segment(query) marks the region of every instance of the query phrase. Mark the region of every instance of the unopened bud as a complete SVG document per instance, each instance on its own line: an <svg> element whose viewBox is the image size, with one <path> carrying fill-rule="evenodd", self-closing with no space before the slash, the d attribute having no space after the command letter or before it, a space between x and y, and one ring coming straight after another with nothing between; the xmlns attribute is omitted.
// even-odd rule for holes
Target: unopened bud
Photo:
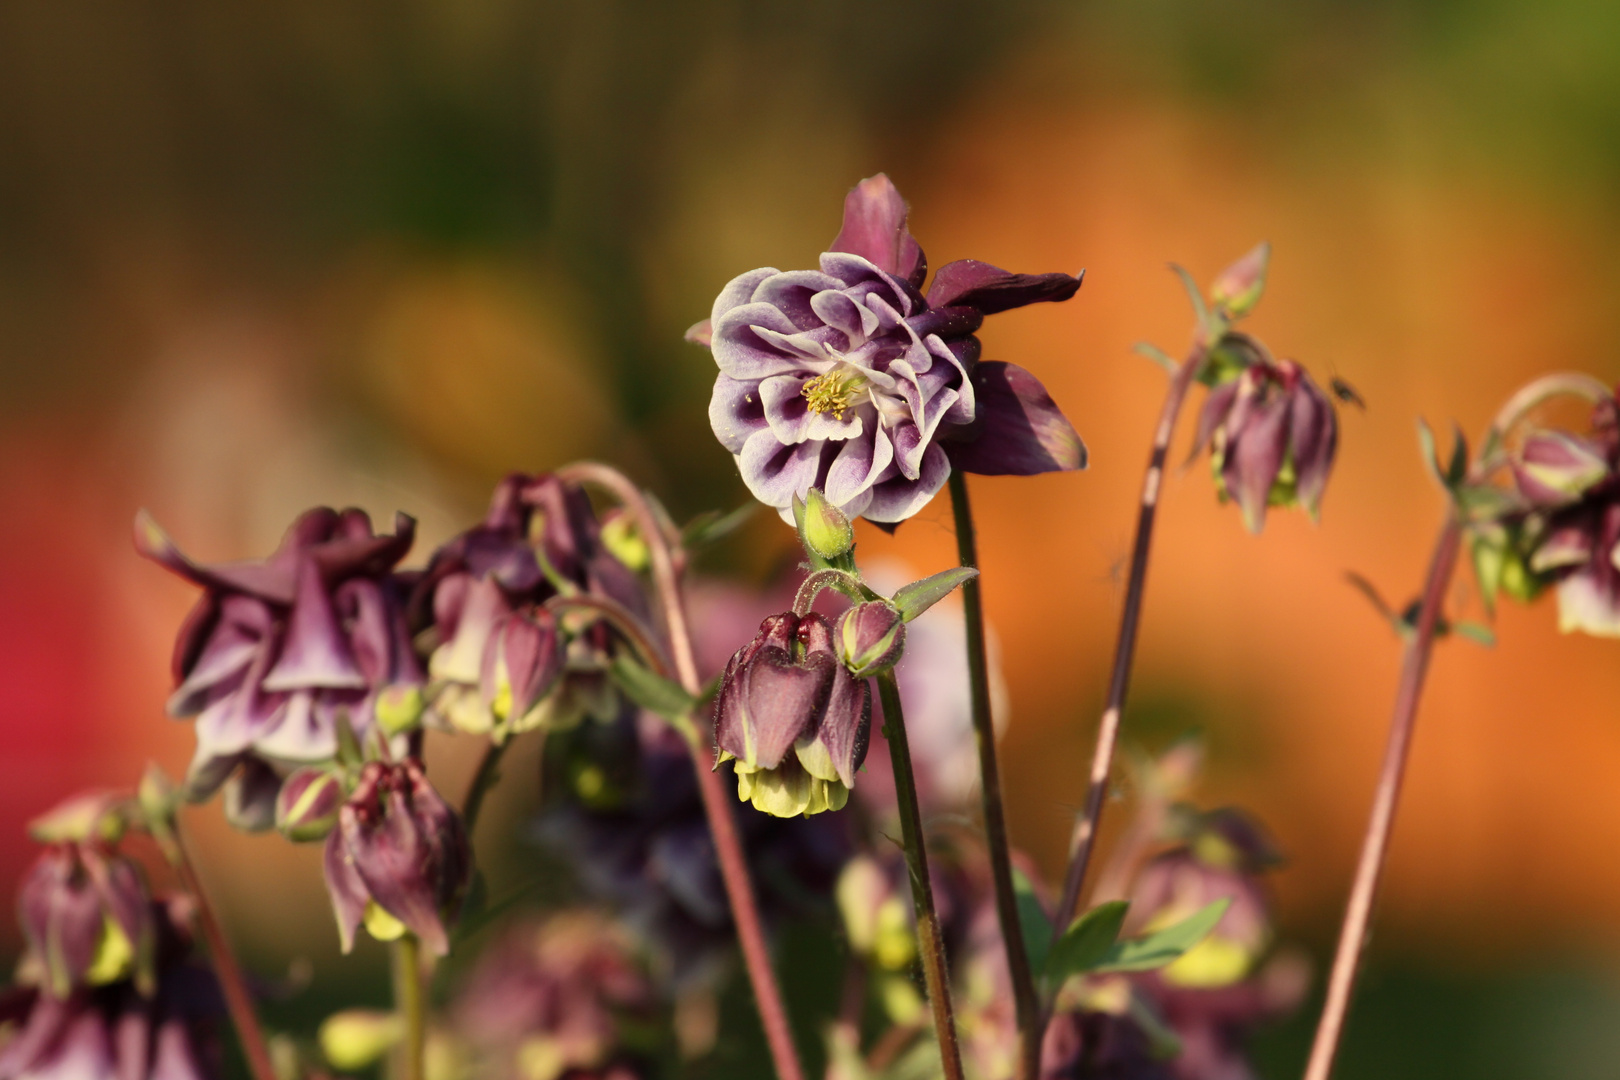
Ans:
<svg viewBox="0 0 1620 1080"><path fill-rule="evenodd" d="M394 736L415 729L419 724L426 704L421 685L409 683L397 683L384 688L379 694L375 706L375 714L378 724L387 735Z"/></svg>
<svg viewBox="0 0 1620 1080"><path fill-rule="evenodd" d="M309 842L324 839L335 825L345 797L343 783L337 772L313 768L302 768L291 774L283 783L277 796L275 814L276 828L294 842Z"/></svg>
<svg viewBox="0 0 1620 1080"><path fill-rule="evenodd" d="M114 793L97 791L73 796L29 823L28 830L31 837L41 843L101 841L114 844L122 837L126 823L123 811L126 797Z"/></svg>
<svg viewBox="0 0 1620 1080"><path fill-rule="evenodd" d="M904 648L905 626L899 611L886 602L874 601L855 605L844 612L839 621L838 636L841 659L854 677L864 678L888 671L900 658Z"/></svg>
<svg viewBox="0 0 1620 1080"><path fill-rule="evenodd" d="M1230 320L1242 318L1250 312L1258 302L1264 290L1269 262L1270 247L1268 242L1263 242L1218 274L1209 294L1213 305Z"/></svg>
<svg viewBox="0 0 1620 1080"><path fill-rule="evenodd" d="M1558 506L1576 501L1589 488L1605 479L1609 473L1609 464L1600 447L1585 439L1560 431L1540 431L1526 437L1512 465L1519 492L1540 507Z"/></svg>
<svg viewBox="0 0 1620 1080"><path fill-rule="evenodd" d="M331 1066L345 1071L364 1069L378 1060L398 1043L404 1034L404 1019L397 1013L374 1010L350 1009L332 1015L319 1027L318 1038L322 1052Z"/></svg>
<svg viewBox="0 0 1620 1080"><path fill-rule="evenodd" d="M273 768L257 758L248 758L227 781L223 790L223 808L226 819L235 828L248 832L268 831L275 823L276 800L282 781Z"/></svg>
<svg viewBox="0 0 1620 1080"><path fill-rule="evenodd" d="M600 535L603 546L631 571L642 572L651 565L651 554L647 542L641 534L633 517L621 510L611 514L603 520Z"/></svg>
<svg viewBox="0 0 1620 1080"><path fill-rule="evenodd" d="M802 541L812 553L830 562L849 552L854 547L854 532L848 517L828 500L820 489L812 487L808 491L803 504L800 527Z"/></svg>

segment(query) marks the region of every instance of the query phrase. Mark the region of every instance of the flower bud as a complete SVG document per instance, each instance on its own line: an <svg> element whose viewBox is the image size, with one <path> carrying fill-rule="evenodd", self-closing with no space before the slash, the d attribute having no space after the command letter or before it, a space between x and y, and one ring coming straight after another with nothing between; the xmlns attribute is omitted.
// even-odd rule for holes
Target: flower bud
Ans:
<svg viewBox="0 0 1620 1080"><path fill-rule="evenodd" d="M816 556L830 562L850 552L854 545L854 532L848 517L828 500L819 488L810 487L802 504L795 498L795 509L800 519L800 535L805 546Z"/></svg>
<svg viewBox="0 0 1620 1080"><path fill-rule="evenodd" d="M651 564L651 552L645 538L641 536L634 517L623 510L617 510L603 516L601 528L601 542L608 552L631 570L639 573L648 569Z"/></svg>
<svg viewBox="0 0 1620 1080"><path fill-rule="evenodd" d="M871 709L869 684L851 677L835 653L830 625L823 616L785 613L765 619L756 638L737 652L728 664L716 704L716 741L723 759L735 758L740 797L762 811L784 817L841 809L866 752Z"/></svg>
<svg viewBox="0 0 1620 1080"><path fill-rule="evenodd" d="M247 832L260 832L268 830L275 824L276 800L282 781L274 769L259 758L247 758L225 784L223 792L223 808L226 819L234 827Z"/></svg>
<svg viewBox="0 0 1620 1080"><path fill-rule="evenodd" d="M1610 474L1610 466L1600 446L1564 431L1537 431L1526 437L1512 463L1514 478L1520 493L1538 508L1551 508L1575 502L1590 488L1604 480Z"/></svg>
<svg viewBox="0 0 1620 1080"><path fill-rule="evenodd" d="M420 724L425 708L425 698L421 684L397 683L384 688L379 692L375 705L375 715L378 723L386 735L392 737L414 729Z"/></svg>
<svg viewBox="0 0 1620 1080"><path fill-rule="evenodd" d="M277 829L289 839L299 843L324 839L336 824L345 796L341 775L337 771L303 767L286 778L278 793L275 812Z"/></svg>
<svg viewBox="0 0 1620 1080"><path fill-rule="evenodd" d="M91 791L71 797L29 823L28 830L31 837L40 843L91 842L116 843L122 836L127 824L123 810L126 800L125 796L113 792Z"/></svg>
<svg viewBox="0 0 1620 1080"><path fill-rule="evenodd" d="M905 639L905 625L900 613L893 605L881 600L854 605L841 615L838 626L839 647L842 661L854 678L866 678L889 670L901 657Z"/></svg>
<svg viewBox="0 0 1620 1080"><path fill-rule="evenodd" d="M1264 290L1269 263L1270 247L1269 242L1262 242L1219 274L1211 287L1210 296L1211 303L1229 320L1240 319L1249 313L1258 302Z"/></svg>
<svg viewBox="0 0 1620 1080"><path fill-rule="evenodd" d="M458 904L470 876L470 854L461 820L429 784L418 761L410 759L401 764L368 763L356 787L339 811L338 826L328 835L325 852L325 874L345 953L352 948L354 930L363 922L372 923L367 910L372 904L416 935L435 955L446 955L449 946L446 922Z"/></svg>
<svg viewBox="0 0 1620 1080"><path fill-rule="evenodd" d="M349 1009L334 1014L326 1019L319 1028L318 1039L323 1055L334 1068L346 1071L365 1069L377 1061L395 1046L404 1037L404 1019L399 1013L364 1009Z"/></svg>

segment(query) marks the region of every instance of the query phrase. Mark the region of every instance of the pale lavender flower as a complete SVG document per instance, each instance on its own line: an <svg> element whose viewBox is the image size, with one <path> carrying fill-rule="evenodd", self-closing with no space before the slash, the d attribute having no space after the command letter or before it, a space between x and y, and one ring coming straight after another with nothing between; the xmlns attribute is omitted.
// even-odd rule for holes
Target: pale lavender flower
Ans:
<svg viewBox="0 0 1620 1080"><path fill-rule="evenodd" d="M692 328L687 337L710 346L720 371L710 406L711 427L734 457L753 496L790 518L792 500L816 486L846 515L891 525L912 516L938 492L953 468L991 475L1026 475L1084 467L1085 450L1077 434L1036 378L1013 364L980 361L976 331L988 314L1073 296L1081 280L1066 274L1017 275L975 260L958 260L938 270L925 296L926 258L906 227L907 205L882 173L859 183L846 199L843 228L816 270L755 269L730 281L715 300L711 319Z"/></svg>

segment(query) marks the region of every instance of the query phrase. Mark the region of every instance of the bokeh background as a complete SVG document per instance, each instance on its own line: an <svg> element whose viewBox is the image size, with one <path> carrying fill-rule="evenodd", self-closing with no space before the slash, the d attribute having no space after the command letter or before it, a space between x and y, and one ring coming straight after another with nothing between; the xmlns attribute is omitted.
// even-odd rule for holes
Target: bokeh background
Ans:
<svg viewBox="0 0 1620 1080"><path fill-rule="evenodd" d="M1091 445L1093 468L1080 476L975 480L989 599L1012 709L1003 749L1015 841L1055 874L1083 781L1116 618L1134 501L1164 376L1129 350L1140 338L1179 351L1190 317L1167 260L1205 279L1262 237L1274 243L1272 283L1253 326L1277 351L1358 386L1370 407L1342 416L1341 458L1320 526L1283 514L1255 539L1194 468L1169 482L1128 730L1150 747L1198 726L1212 747L1208 799L1244 803L1271 823L1290 859L1277 881L1285 936L1326 957L1372 788L1397 670L1398 642L1343 578L1355 569L1400 602L1415 592L1442 503L1416 457L1415 418L1479 430L1502 398L1533 373L1573 366L1615 380L1620 259L1620 7L1583 0L1500 2L881 0L877 2L420 0L156 5L21 0L0 5L0 880L7 895L30 854L24 821L78 786L130 783L149 756L183 770L190 730L163 717L170 641L191 592L131 552L130 520L143 505L199 557L265 553L298 510L322 502L420 518L423 552L477 515L498 475L596 455L630 470L683 516L747 498L705 421L713 361L680 339L728 277L757 265L807 266L837 230L843 191L881 169L901 186L932 262L972 256L1019 270L1088 270L1075 302L999 316L984 334L986 353L1036 370ZM1366 985L1341 1076L1613 1077L1620 1045L1620 643L1558 636L1549 602L1500 613L1496 649L1446 642L1423 711ZM328 986L376 968L378 956L340 963L312 853L227 833L212 806L191 817L229 921L265 970L310 956ZM863 547L932 572L953 558L945 500L890 537L865 531ZM764 514L703 569L759 583L780 565L792 536ZM1267 1075L1295 1075L1310 1016L1262 1040ZM502 790L507 818L522 812L522 792ZM1480 614L1466 580L1454 603Z"/></svg>

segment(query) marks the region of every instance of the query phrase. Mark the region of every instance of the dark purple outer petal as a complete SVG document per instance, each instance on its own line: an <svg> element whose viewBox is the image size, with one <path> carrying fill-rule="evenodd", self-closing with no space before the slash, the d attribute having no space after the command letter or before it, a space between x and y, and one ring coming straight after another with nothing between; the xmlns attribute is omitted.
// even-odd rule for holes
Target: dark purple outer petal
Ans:
<svg viewBox="0 0 1620 1080"><path fill-rule="evenodd" d="M1251 403L1240 420L1234 419L1225 452L1222 476L1228 492L1240 504L1247 527L1257 534L1263 527L1270 491L1280 470L1287 450L1289 430L1288 398L1276 395L1269 401Z"/></svg>
<svg viewBox="0 0 1620 1080"><path fill-rule="evenodd" d="M1300 381L1293 394L1290 405L1290 435L1296 474L1296 493L1300 502L1313 516L1318 512L1322 495L1336 455L1337 439L1337 422L1335 410L1327 397L1306 374L1301 373Z"/></svg>
<svg viewBox="0 0 1620 1080"><path fill-rule="evenodd" d="M334 609L333 600L322 580L321 571L312 556L302 561L298 574L297 591L280 657L263 681L264 688L272 692L309 688L364 688L365 680L355 663Z"/></svg>
<svg viewBox="0 0 1620 1080"><path fill-rule="evenodd" d="M369 897L366 887L355 868L342 835L342 828L335 830L328 836L323 853L324 876L339 929L342 951L347 954L352 948L355 930L362 922Z"/></svg>
<svg viewBox="0 0 1620 1080"><path fill-rule="evenodd" d="M871 714L871 694L869 680L853 678L837 657L830 622L820 614L811 614L802 621L799 633L805 647L807 661L825 658L835 671L826 707L814 733L827 749L841 782L851 788L854 784L854 775L864 762L868 748Z"/></svg>
<svg viewBox="0 0 1620 1080"><path fill-rule="evenodd" d="M945 448L954 468L984 475L1029 475L1085 468L1088 454L1080 437L1038 380L1026 370L1009 363L990 361L977 364L972 376L977 398L977 415L973 423Z"/></svg>
<svg viewBox="0 0 1620 1080"><path fill-rule="evenodd" d="M908 206L886 174L880 173L857 184L846 197L842 228L828 250L860 255L885 272L919 287L926 275L926 260L921 249L906 227Z"/></svg>
<svg viewBox="0 0 1620 1080"><path fill-rule="evenodd" d="M943 266L936 272L927 295L928 305L932 310L956 306L973 308L985 316L1035 303L1065 301L1075 296L1083 278L1062 273L1026 274L1011 273L987 263L969 259L954 261Z"/></svg>

